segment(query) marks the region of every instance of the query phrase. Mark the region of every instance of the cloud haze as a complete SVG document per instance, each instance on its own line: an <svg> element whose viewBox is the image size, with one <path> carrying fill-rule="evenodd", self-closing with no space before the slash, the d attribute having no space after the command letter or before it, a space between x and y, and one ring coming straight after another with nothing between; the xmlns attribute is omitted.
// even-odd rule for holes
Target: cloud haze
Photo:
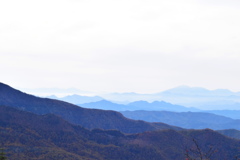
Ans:
<svg viewBox="0 0 240 160"><path fill-rule="evenodd" d="M238 75L240 67L240 2L235 0L223 0L219 1L213 0L172 0L168 1L146 0L128 0L116 1L104 0L100 1L92 0L46 0L38 1L24 0L20 1L14 0L0 1L0 59L1 81L19 87L73 87L93 91L115 91L155 92L184 84L192 86L199 86L211 89L220 88L227 88L233 90L240 90L239 83L240 79Z"/></svg>

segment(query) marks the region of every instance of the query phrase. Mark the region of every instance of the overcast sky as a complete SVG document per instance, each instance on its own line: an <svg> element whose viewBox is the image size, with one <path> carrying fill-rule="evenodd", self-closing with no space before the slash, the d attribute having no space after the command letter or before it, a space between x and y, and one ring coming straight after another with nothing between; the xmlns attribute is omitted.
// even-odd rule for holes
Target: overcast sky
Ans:
<svg viewBox="0 0 240 160"><path fill-rule="evenodd" d="M0 5L0 81L14 87L29 88L51 87L66 88L75 87L83 90L94 91L154 93L181 85L204 87L209 89L224 88L240 92L240 0L234 0L126 0L43 0L39 1L33 0L1 0Z"/></svg>

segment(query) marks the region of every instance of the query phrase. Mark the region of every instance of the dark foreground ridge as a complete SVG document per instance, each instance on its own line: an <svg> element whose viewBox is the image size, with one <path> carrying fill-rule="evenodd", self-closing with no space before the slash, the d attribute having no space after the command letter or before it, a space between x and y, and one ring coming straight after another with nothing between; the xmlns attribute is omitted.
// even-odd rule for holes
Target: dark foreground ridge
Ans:
<svg viewBox="0 0 240 160"><path fill-rule="evenodd" d="M162 123L151 123L138 120L133 120L125 118L122 114L114 111L108 111L93 109L88 109L84 108L65 102L46 98L42 98L27 94L13 88L5 84L0 83L0 105L8 106L20 109L21 110L30 112L41 115L48 114L52 114L57 115L61 117L71 123L79 125L89 129L99 128L104 129L116 129L122 132L127 133L138 133L146 131L150 131L162 129L170 129L179 130L182 128L172 126Z"/></svg>
<svg viewBox="0 0 240 160"><path fill-rule="evenodd" d="M196 151L196 146L193 142L193 139L197 140L198 146L203 153L207 153L211 147L214 153L211 157L212 160L231 160L238 159L237 156L240 156L240 141L228 138L214 131L208 129L202 130L180 130L182 131L168 130L151 131L135 134L125 134L115 130L107 130L97 129L89 130L77 125L72 124L58 116L52 114L42 115L38 115L10 107L0 106L0 127L1 147L5 149L6 154L9 160L33 160L31 159L41 160L114 160L182 160L186 158L184 154L187 153L193 157L191 150Z"/></svg>

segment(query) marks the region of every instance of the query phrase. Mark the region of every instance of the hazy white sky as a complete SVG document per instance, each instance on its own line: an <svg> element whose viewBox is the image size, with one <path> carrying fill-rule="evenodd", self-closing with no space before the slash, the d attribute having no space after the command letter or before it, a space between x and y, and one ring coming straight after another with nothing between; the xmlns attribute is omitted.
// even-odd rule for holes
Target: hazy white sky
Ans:
<svg viewBox="0 0 240 160"><path fill-rule="evenodd" d="M240 91L240 8L240 0L169 0L165 1L153 0L123 0L119 1L107 0L43 0L39 1L31 0L8 0L0 2L0 81L16 87L27 88L52 87L67 88L72 87L92 91L126 92L130 91L144 93L157 92L180 85L198 86L210 89L225 88L235 91Z"/></svg>

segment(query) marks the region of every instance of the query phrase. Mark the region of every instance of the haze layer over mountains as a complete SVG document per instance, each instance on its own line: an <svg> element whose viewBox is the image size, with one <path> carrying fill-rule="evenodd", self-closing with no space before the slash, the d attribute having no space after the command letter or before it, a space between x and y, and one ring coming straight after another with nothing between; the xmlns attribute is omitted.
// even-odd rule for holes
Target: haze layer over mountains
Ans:
<svg viewBox="0 0 240 160"><path fill-rule="evenodd" d="M130 93L96 93L84 91L77 89L46 89L46 92L44 93L43 89L25 89L28 93L32 93L36 95L52 94L54 96L47 96L50 98L54 98L66 101L72 103L77 104L81 104L99 101L104 99L113 102L122 104L126 104L137 101L146 101L150 102L159 101L163 101L174 104L179 105L186 107L192 107L203 110L240 110L240 92L233 92L229 90L225 89L209 90L203 88L197 87L180 86L175 88L164 91L158 93L150 94L140 94L132 92ZM66 96L56 97L60 93Z"/></svg>
<svg viewBox="0 0 240 160"><path fill-rule="evenodd" d="M75 104L82 107L91 109L95 109L119 111L126 117L132 119L139 120L143 120L149 122L159 122L166 123L171 125L189 129L199 129L210 128L216 130L231 129L235 129L239 130L240 125L240 110L231 110L234 109L238 109L239 107L238 98L240 94L239 92L232 92L228 90L221 89L215 90L208 90L203 88L195 87L193 88L185 86L183 86L154 94L121 93L106 94L98 96L82 96L75 94L59 98L55 96L48 96L51 98L60 100ZM199 109L198 105L195 107L188 107L181 105L174 104L164 101L156 101L160 99L166 99L174 101L181 101L185 104L207 104L210 106L205 106L206 110ZM224 101L229 103L228 104L220 103ZM217 108L217 110L209 110L212 108ZM227 110L222 110L222 105ZM144 99L146 100L140 100L140 98ZM135 99L136 101L130 102ZM230 103L235 105L229 105ZM215 105L210 105L213 103Z"/></svg>

